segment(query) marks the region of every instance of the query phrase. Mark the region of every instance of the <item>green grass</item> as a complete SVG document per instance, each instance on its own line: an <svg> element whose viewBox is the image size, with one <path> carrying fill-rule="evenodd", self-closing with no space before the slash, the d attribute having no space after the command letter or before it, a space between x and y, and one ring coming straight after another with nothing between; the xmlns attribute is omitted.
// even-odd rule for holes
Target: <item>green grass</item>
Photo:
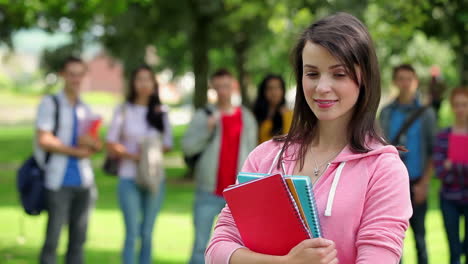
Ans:
<svg viewBox="0 0 468 264"><path fill-rule="evenodd" d="M0 90L0 100L3 106L17 107L26 106L24 105L32 106L36 106L39 102L42 95L35 93L24 94L22 93L17 93L10 91L4 90ZM87 103L94 106L114 106L123 100L123 97L121 96L106 92L92 91L87 91L82 93L82 99Z"/></svg>
<svg viewBox="0 0 468 264"><path fill-rule="evenodd" d="M18 165L31 151L31 139L33 131L29 126L1 128L0 133L0 172L0 263L8 264L37 263L36 259L42 242L45 228L45 214L38 217L25 216L18 203L14 180L15 170ZM161 212L157 220L154 235L154 263L187 263L190 253L193 239L192 235L191 210L193 199L193 185L181 179L186 171L180 165L179 139L185 127L176 127L174 131L176 142L176 150L166 156L176 165L167 168L168 183L165 201ZM99 198L91 218L88 239L86 246L86 255L87 263L119 263L124 228L121 215L117 205L115 192L117 179L104 175L98 168L96 174L96 179L99 190ZM431 263L448 263L448 249L437 199L438 181L433 181L430 193L430 207L427 217L427 241ZM410 230L405 241L404 256L405 264L416 263L413 237ZM59 255L63 256L66 245L66 232L63 232L59 249ZM93 160L97 169L102 161L102 155L97 157Z"/></svg>
<svg viewBox="0 0 468 264"><path fill-rule="evenodd" d="M19 205L15 188L15 169L24 158L31 153L31 139L33 131L27 126L2 128L0 135L0 170L2 174L0 178L0 263L10 264L31 263L37 263L36 259L42 242L45 228L46 214L36 217L26 216ZM193 232L191 214L193 199L193 184L181 180L186 170L180 167L167 167L168 181L165 201L155 227L154 240L154 262L159 263L187 263L192 246ZM86 250L87 263L119 263L124 230L122 218L117 205L115 192L117 179L106 175L97 168L96 173L96 180L99 191L99 198L90 220L90 225ZM59 255L63 256L66 249L66 232L63 232L59 249ZM183 126L175 128L174 132L176 139L180 138L184 130ZM168 154L169 159L180 158L178 150ZM94 159L95 166L99 167L102 162L102 155Z"/></svg>

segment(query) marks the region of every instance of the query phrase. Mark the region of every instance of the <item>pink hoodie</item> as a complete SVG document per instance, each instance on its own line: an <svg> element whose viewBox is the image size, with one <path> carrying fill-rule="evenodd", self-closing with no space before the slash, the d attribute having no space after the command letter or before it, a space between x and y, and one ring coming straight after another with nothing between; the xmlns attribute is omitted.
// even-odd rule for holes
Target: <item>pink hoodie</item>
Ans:
<svg viewBox="0 0 468 264"><path fill-rule="evenodd" d="M362 154L352 153L349 147L344 148L313 187L316 198L320 220L324 237L335 242L340 264L368 263L391 264L398 263L402 252L403 241L412 212L409 190L409 179L406 167L400 159L396 148L392 146L384 146L379 143L368 144L372 151ZM227 205L220 214L211 240L205 254L206 263L227 264L233 252L238 249L244 247L243 243L230 211ZM282 145L272 141L267 141L251 152L241 171L245 172L268 173ZM283 164L286 174L291 175L296 163L293 159L293 154L298 149L298 145L290 147L284 155ZM274 166L273 172L282 172Z"/></svg>

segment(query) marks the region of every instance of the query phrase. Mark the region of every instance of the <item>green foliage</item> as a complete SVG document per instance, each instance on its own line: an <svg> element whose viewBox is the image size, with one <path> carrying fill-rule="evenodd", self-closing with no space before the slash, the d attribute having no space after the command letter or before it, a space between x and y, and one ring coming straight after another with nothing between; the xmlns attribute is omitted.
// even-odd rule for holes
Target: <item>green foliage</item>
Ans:
<svg viewBox="0 0 468 264"><path fill-rule="evenodd" d="M363 20L368 27L374 39L384 75L384 87L388 87L391 67L401 62L410 62L415 64L424 77L428 67L436 63L442 70L443 76L449 85L467 81L468 71L467 37L468 23L468 2L464 0L414 0L409 2L402 0L389 1L383 0L333 0L329 1L307 0L197 0L161 1L139 0L92 1L76 0L23 1L3 0L0 4L0 20L4 26L0 27L0 36L3 42L9 43L10 36L16 29L38 26L50 31L59 30L72 33L75 46L80 47L82 43L95 40L101 43L110 54L124 62L126 74L144 61L151 47L155 48L156 60L150 61L156 70L171 69L175 78L191 70L196 75L196 105L202 104L206 99L207 74L219 66L232 69L239 77L244 96L246 87L255 86L266 73L277 72L289 79L291 70L288 64L290 51L300 31L316 19L338 11L350 12ZM59 54L79 49L68 46L62 49L44 52L44 59L47 71L54 70Z"/></svg>

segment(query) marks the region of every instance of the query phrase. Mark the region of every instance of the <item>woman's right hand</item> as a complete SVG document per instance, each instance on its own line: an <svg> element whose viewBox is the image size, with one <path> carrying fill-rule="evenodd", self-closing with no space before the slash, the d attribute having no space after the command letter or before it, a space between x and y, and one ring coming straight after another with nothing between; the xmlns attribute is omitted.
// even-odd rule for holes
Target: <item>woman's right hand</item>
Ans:
<svg viewBox="0 0 468 264"><path fill-rule="evenodd" d="M334 264L338 263L337 252L333 241L322 238L314 238L312 239L308 239L303 241L294 247L284 258L284 263L293 264L310 264L314 263L321 264Z"/></svg>

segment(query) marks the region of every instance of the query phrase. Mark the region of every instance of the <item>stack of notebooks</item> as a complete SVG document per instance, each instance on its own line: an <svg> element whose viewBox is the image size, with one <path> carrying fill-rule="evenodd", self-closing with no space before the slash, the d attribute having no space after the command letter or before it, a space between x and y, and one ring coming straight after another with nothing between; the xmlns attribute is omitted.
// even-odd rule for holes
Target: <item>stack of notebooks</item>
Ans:
<svg viewBox="0 0 468 264"><path fill-rule="evenodd" d="M223 194L226 200L246 247L255 252L272 255L285 255L295 246L302 241L309 238L322 237L320 225L310 178L306 176L283 176L279 174L273 175L240 172L238 176L239 184L226 188Z"/></svg>

